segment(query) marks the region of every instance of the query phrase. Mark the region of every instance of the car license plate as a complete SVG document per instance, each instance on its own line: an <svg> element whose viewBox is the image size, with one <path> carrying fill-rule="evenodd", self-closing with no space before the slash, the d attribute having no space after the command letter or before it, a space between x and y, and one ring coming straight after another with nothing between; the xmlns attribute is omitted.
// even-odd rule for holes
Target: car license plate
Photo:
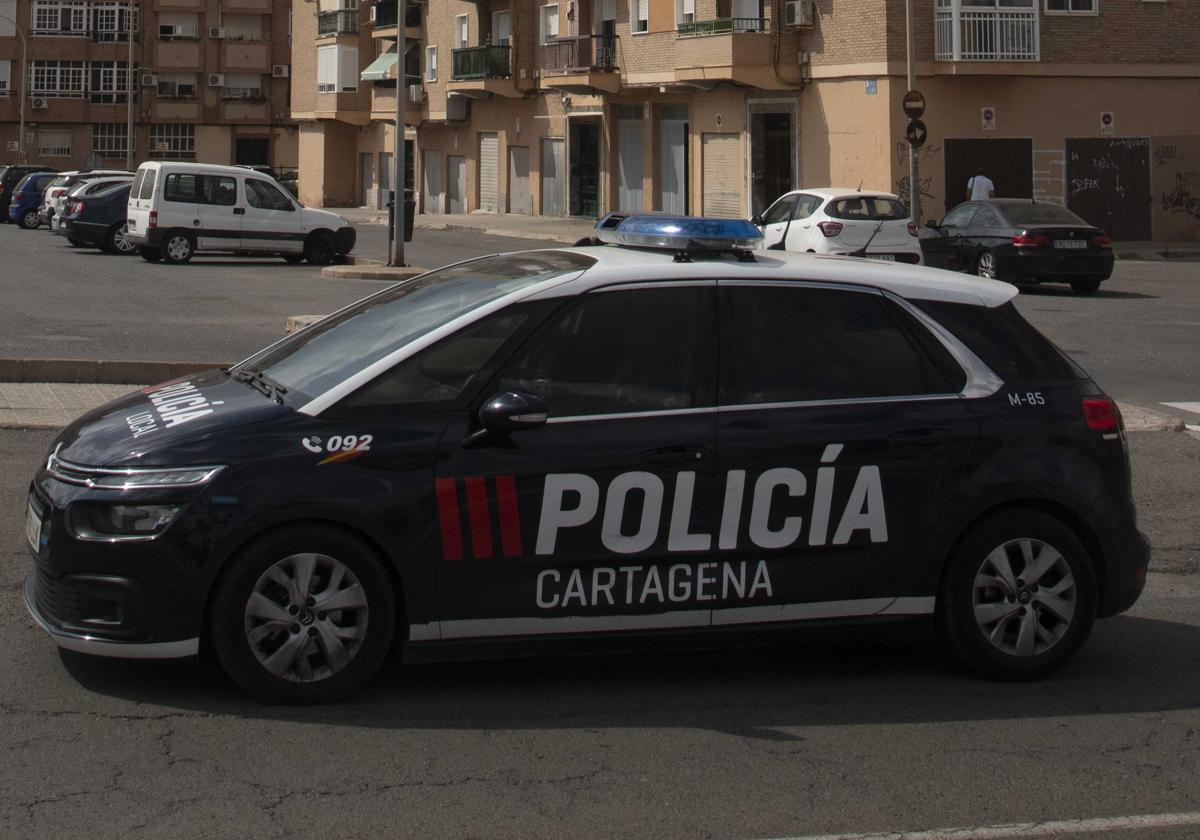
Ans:
<svg viewBox="0 0 1200 840"><path fill-rule="evenodd" d="M42 521L30 503L27 507L27 512L25 524L25 531L28 542L35 552L39 551L40 547L42 528Z"/></svg>
<svg viewBox="0 0 1200 840"><path fill-rule="evenodd" d="M894 255L888 254L868 254L865 259L884 262L895 262L895 258Z"/></svg>
<svg viewBox="0 0 1200 840"><path fill-rule="evenodd" d="M1088 240L1076 239L1064 240L1058 239L1054 241L1054 247L1062 249L1084 249L1088 247Z"/></svg>

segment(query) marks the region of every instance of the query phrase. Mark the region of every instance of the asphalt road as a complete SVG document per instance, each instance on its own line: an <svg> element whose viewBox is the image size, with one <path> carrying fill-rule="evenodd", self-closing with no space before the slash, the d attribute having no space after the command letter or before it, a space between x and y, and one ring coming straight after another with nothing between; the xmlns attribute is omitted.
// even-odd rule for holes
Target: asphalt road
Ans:
<svg viewBox="0 0 1200 840"><path fill-rule="evenodd" d="M0 358L46 358L202 362L233 362L282 337L286 317L297 314L326 314L383 287L379 281L323 280L317 267L289 264L278 258L199 256L186 266L174 266L105 254L95 249L70 247L65 239L45 230L29 231L3 223L0 236ZM406 261L429 269L483 254L560 244L489 236L459 231L416 231L416 241L407 244ZM386 226L362 225L357 253L382 259L386 251Z"/></svg>
<svg viewBox="0 0 1200 840"><path fill-rule="evenodd" d="M25 614L19 588L32 563L23 550L21 520L27 480L54 433L0 431L0 675L0 837L208 837L769 838L1200 811L1200 551L1194 523L1200 504L1200 442L1184 432L1132 435L1136 495L1155 550L1147 593L1128 614L1101 622L1082 653L1061 675L1033 685L981 681L950 666L934 642L890 639L730 652L688 652L392 667L364 694L337 707L297 708L262 706L195 661L153 664L62 655ZM1136 833L1088 831L1091 837L1187 838L1200 831L1195 822L1185 827Z"/></svg>

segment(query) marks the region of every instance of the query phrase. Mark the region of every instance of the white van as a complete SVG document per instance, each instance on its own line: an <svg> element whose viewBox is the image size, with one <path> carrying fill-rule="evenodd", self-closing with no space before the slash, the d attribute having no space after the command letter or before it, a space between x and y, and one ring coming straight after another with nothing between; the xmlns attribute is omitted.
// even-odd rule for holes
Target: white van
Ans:
<svg viewBox="0 0 1200 840"><path fill-rule="evenodd" d="M242 167L175 162L151 161L140 165L131 188L127 214L128 237L137 245L143 260L185 264L197 251L210 251L280 255L292 263L303 259L322 266L351 251L357 235L351 224L335 213L302 207L271 177Z"/></svg>

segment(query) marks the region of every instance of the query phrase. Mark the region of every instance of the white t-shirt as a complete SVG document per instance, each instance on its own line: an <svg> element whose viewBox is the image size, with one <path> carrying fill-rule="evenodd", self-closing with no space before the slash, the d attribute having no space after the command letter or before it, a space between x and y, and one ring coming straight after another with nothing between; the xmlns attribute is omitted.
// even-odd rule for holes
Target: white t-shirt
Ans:
<svg viewBox="0 0 1200 840"><path fill-rule="evenodd" d="M971 178L968 183L968 189L970 192L970 200L988 199L995 188L994 184L986 175L976 175Z"/></svg>

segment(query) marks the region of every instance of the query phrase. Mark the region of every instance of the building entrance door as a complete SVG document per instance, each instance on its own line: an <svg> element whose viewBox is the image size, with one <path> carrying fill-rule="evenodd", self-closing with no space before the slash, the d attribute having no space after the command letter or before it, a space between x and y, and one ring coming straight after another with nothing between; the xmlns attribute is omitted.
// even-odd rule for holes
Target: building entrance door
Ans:
<svg viewBox="0 0 1200 840"><path fill-rule="evenodd" d="M462 214L466 212L466 193L465 189L466 177L466 156L448 156L447 198L448 204L447 212L451 214Z"/></svg>
<svg viewBox="0 0 1200 840"><path fill-rule="evenodd" d="M643 163L642 159L643 131L642 106L618 106L618 168L619 172L617 209L635 212L643 211Z"/></svg>
<svg viewBox="0 0 1200 840"><path fill-rule="evenodd" d="M969 198L967 187L969 181L982 167L985 175L994 182L996 197L1031 198L1033 174L1032 143L1030 139L947 139L944 144L945 164L945 210L948 211Z"/></svg>
<svg viewBox="0 0 1200 840"><path fill-rule="evenodd" d="M1086 138L1066 140L1066 200L1068 208L1088 222L1102 229L1115 240L1132 241L1153 239L1151 219L1153 196L1151 189L1150 142L1148 138Z"/></svg>
<svg viewBox="0 0 1200 840"><path fill-rule="evenodd" d="M760 112L751 114L751 215L759 215L780 196L793 188L794 135L791 111L783 112Z"/></svg>
<svg viewBox="0 0 1200 840"><path fill-rule="evenodd" d="M687 106L663 106L659 125L660 141L660 164L659 171L660 207L664 213L684 215L688 212L687 190L688 172L688 158L687 149L688 125Z"/></svg>
<svg viewBox="0 0 1200 840"><path fill-rule="evenodd" d="M238 137L235 142L235 164L244 165L269 165L269 138L244 138Z"/></svg>
<svg viewBox="0 0 1200 840"><path fill-rule="evenodd" d="M532 213L531 197L529 185L529 147L509 147L509 171L508 212L527 215Z"/></svg>
<svg viewBox="0 0 1200 840"><path fill-rule="evenodd" d="M392 170L392 153L381 152L379 163L379 186L375 205L376 209L386 209L390 198L390 191L395 188Z"/></svg>
<svg viewBox="0 0 1200 840"><path fill-rule="evenodd" d="M570 131L570 215L593 218L599 216L600 204L600 122L572 121Z"/></svg>
<svg viewBox="0 0 1200 840"><path fill-rule="evenodd" d="M374 178L374 156L370 153L360 153L360 207L375 207L376 197Z"/></svg>
<svg viewBox="0 0 1200 840"><path fill-rule="evenodd" d="M499 153L498 134L493 132L479 134L479 209L488 212L499 212L499 179L498 175L499 165Z"/></svg>
<svg viewBox="0 0 1200 840"><path fill-rule="evenodd" d="M560 138L548 138L542 138L541 149L541 214L547 216L564 216L564 173L565 167L564 140Z"/></svg>

